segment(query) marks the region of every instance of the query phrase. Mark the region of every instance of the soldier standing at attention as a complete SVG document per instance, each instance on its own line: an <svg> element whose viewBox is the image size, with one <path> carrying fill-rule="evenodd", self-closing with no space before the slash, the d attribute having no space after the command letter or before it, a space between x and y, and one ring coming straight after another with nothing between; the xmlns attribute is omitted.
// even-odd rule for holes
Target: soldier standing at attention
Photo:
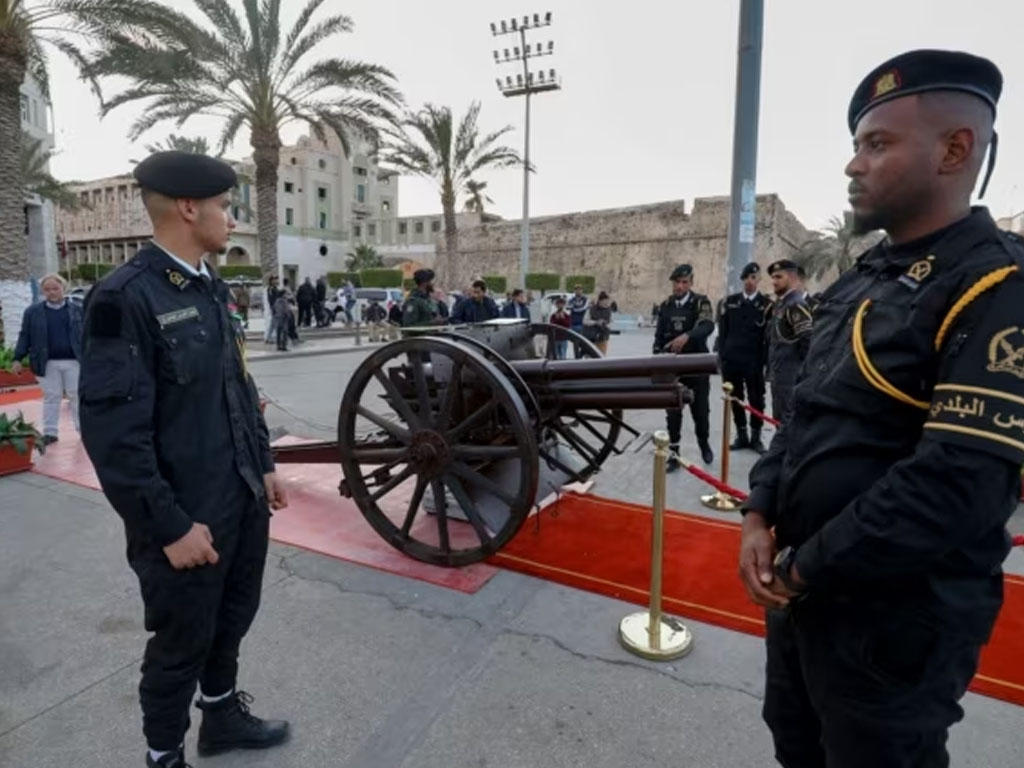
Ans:
<svg viewBox="0 0 1024 768"><path fill-rule="evenodd" d="M659 309L653 350L655 354L663 353L682 354L708 352L707 339L714 329L712 304L708 298L691 290L693 274L691 265L684 264L676 267L671 274L673 294L660 305ZM689 407L694 421L698 446L704 463L711 464L715 458L709 442L709 395L710 385L708 376L687 377L685 384L693 390L694 397ZM681 435L682 409L667 409L667 425L672 453L678 453ZM678 470L679 462L673 455L668 462L668 472Z"/></svg>
<svg viewBox="0 0 1024 768"><path fill-rule="evenodd" d="M437 306L432 296L435 273L429 269L422 269L415 272L413 278L416 286L409 294L403 306L402 319L402 327L409 327L442 324L446 321L438 317Z"/></svg>
<svg viewBox="0 0 1024 768"><path fill-rule="evenodd" d="M238 748L264 748L284 742L290 733L287 722L261 720L250 713L251 696L236 689L239 647L258 609L267 548L270 510L286 507L285 491L277 477L254 383L245 369L243 330L228 312L229 288L203 259L205 253L224 252L233 226L230 191L237 183L234 169L218 160L181 151L153 154L134 169L154 231L154 240L91 290L85 310L80 386L82 438L106 496L125 524L128 561L138 576L145 609L145 627L152 634L144 653L140 694L149 768L185 768L183 741L188 728L190 702L198 681L202 693L197 705L203 714L198 743L201 756Z"/></svg>
<svg viewBox="0 0 1024 768"><path fill-rule="evenodd" d="M772 280L776 301L771 307L767 323L768 364L772 398L772 414L775 419L785 422L791 405L793 390L797 374L807 354L812 328L812 311L807 302L800 278L800 268L794 261L783 259L771 264L767 269Z"/></svg>
<svg viewBox="0 0 1024 768"><path fill-rule="evenodd" d="M765 388L764 371L766 315L770 304L768 297L758 291L761 267L753 262L742 268L743 291L725 297L719 314L717 344L720 357L723 379L733 385L733 395L741 401L747 399L754 408L763 412ZM735 440L730 447L734 450L749 448L762 454L765 449L761 439L762 420L755 416L750 417L751 430L748 436L746 410L735 401L732 405L733 416L737 431Z"/></svg>
<svg viewBox="0 0 1024 768"><path fill-rule="evenodd" d="M948 767L947 729L964 716L960 704L1003 602L1002 564L1011 546L1005 526L1019 500L1024 447L1024 341L1020 309L1024 302L1024 244L1018 236L1000 231L987 210L969 203L987 152L991 171L995 147L993 125L1003 77L992 62L965 53L924 50L903 54L877 67L857 86L847 114L855 152L846 169L856 234L882 229L888 237L859 258L821 297L807 359L797 382L790 416L750 475L751 494L745 504L740 560L741 578L754 601L766 607L767 659L764 717L772 732L778 761L789 768Z"/></svg>

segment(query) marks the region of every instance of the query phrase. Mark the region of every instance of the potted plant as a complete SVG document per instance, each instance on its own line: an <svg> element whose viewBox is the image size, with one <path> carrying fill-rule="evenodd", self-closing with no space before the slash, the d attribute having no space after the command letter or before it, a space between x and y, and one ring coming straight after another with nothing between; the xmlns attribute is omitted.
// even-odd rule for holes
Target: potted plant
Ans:
<svg viewBox="0 0 1024 768"><path fill-rule="evenodd" d="M12 369L15 361L13 349L0 347L0 386L16 386L31 385L37 382L36 378L29 368L29 362L27 357L22 361L23 369L20 374L15 374Z"/></svg>
<svg viewBox="0 0 1024 768"><path fill-rule="evenodd" d="M12 419L7 413L0 413L0 476L30 469L32 462L31 453L34 447L41 455L45 451L42 436L36 429L33 423L25 421L23 414L20 410Z"/></svg>

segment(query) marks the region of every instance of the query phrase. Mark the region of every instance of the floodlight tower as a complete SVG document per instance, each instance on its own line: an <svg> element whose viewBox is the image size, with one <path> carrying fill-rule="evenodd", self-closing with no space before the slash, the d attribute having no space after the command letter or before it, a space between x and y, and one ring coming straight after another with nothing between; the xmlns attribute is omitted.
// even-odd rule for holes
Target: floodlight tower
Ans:
<svg viewBox="0 0 1024 768"><path fill-rule="evenodd" d="M511 62L522 62L522 74L506 75L503 81L499 76L496 81L499 91L506 97L525 96L525 116L523 206L521 233L520 287L525 288L526 276L529 270L529 178L531 170L530 161L530 120L531 98L533 94L559 90L562 86L554 68L539 69L535 72L530 72L530 60L554 54L554 42L549 40L545 43L528 43L527 32L551 26L553 13L547 12L543 15L535 14L489 24L493 36L518 35L519 45L493 51L494 62L499 65Z"/></svg>

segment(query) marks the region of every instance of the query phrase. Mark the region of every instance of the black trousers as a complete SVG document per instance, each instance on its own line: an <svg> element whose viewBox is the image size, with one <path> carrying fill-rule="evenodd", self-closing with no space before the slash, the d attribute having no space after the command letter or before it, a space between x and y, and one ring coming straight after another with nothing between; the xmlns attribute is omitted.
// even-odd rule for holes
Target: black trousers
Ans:
<svg viewBox="0 0 1024 768"><path fill-rule="evenodd" d="M262 502L253 500L230 519L210 527L219 563L180 571L174 571L159 545L128 535L129 563L139 578L145 610L145 628L153 634L145 647L140 690L144 734L150 749L171 751L181 745L190 724L189 709L197 681L207 695L220 695L233 689L237 678L239 647L257 612L268 545L269 514Z"/></svg>
<svg viewBox="0 0 1024 768"><path fill-rule="evenodd" d="M817 606L804 603L785 610L766 612L767 646L766 689L762 716L772 732L778 762L786 768L948 768L949 759L946 747L948 728L964 715L958 703L976 670L980 646L966 639L953 637L909 616L909 611L863 612L843 605Z"/></svg>
<svg viewBox="0 0 1024 768"><path fill-rule="evenodd" d="M694 397L689 407L695 426L695 432L698 442L705 443L709 441L709 402L710 382L708 376L698 376L682 379L683 383L693 391ZM667 428L672 446L679 446L681 437L682 409L667 409L666 414Z"/></svg>
<svg viewBox="0 0 1024 768"><path fill-rule="evenodd" d="M788 418L789 412L792 406L792 401L794 384L794 380L790 379L782 380L773 379L771 382L772 406L772 415L774 419L784 423Z"/></svg>
<svg viewBox="0 0 1024 768"><path fill-rule="evenodd" d="M278 350L286 350L289 336L289 319L285 317L281 317L277 319L276 334L276 342Z"/></svg>
<svg viewBox="0 0 1024 768"><path fill-rule="evenodd" d="M299 315L298 324L304 327L309 327L312 320L312 311L313 305L310 303L306 303L300 302L298 305Z"/></svg>
<svg viewBox="0 0 1024 768"><path fill-rule="evenodd" d="M765 406L765 382L763 366L737 365L723 361L723 379L733 386L733 396L742 401L748 401L751 406L759 411L764 412ZM747 427L747 412L739 403L733 402L731 405L734 423L739 432L745 431ZM754 432L759 432L764 424L761 418L751 415L750 420L750 426Z"/></svg>

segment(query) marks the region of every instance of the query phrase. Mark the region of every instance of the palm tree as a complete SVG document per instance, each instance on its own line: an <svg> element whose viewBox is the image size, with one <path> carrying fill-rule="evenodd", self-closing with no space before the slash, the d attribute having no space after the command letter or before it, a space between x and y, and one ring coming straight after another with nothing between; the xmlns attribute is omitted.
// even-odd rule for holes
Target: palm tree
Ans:
<svg viewBox="0 0 1024 768"><path fill-rule="evenodd" d="M45 149L42 140L24 134L22 142L21 159L21 175L26 194L33 195L52 202L57 206L69 210L76 210L83 205L81 198L70 187L75 182L62 182L53 177L48 169L49 162L53 154L53 149Z"/></svg>
<svg viewBox="0 0 1024 768"><path fill-rule="evenodd" d="M840 274L852 266L859 248L859 240L853 233L851 212L844 212L843 217L833 216L822 232L815 233L814 237L801 245L796 255L796 259L805 269L810 277L817 279L834 269Z"/></svg>
<svg viewBox="0 0 1024 768"><path fill-rule="evenodd" d="M123 31L105 38L100 52L90 60L89 74L96 78L125 77L132 85L102 105L104 115L124 104L142 100L149 101L147 112L132 125L129 136L134 140L158 123L174 120L179 127L196 114L213 115L224 120L217 151L223 154L243 126L248 128L256 172L258 236L263 273L277 276L277 191L282 127L296 121L308 123L319 140L327 142L327 130L336 134L346 155L350 152L352 138L374 140L379 122L392 119L390 107L402 103L391 72L382 66L340 58L327 58L299 67L308 54L322 42L353 29L353 21L345 15L332 15L310 24L324 0L308 0L288 34L283 36L280 21L281 0L240 0L242 18L230 0L195 0L196 7L207 19L205 26L176 11L134 13Z"/></svg>
<svg viewBox="0 0 1024 768"><path fill-rule="evenodd" d="M175 150L194 154L209 155L209 145L207 139L203 137L195 137L179 136L172 133L161 143L146 145L145 148L147 152L152 153Z"/></svg>
<svg viewBox="0 0 1024 768"><path fill-rule="evenodd" d="M22 170L21 87L29 76L48 97L47 49L51 48L68 55L80 68L85 66L85 58L75 40L88 39L102 29L113 31L126 9L147 5L146 0L0 0L0 181L0 304L7 341L15 338L19 330L23 309L32 299L28 252L25 234L25 186Z"/></svg>
<svg viewBox="0 0 1024 768"><path fill-rule="evenodd" d="M457 197L468 188L475 174L490 168L502 168L521 165L522 161L516 150L495 143L513 128L508 126L480 138L477 122L480 109L480 102L474 102L456 127L450 107L427 104L419 113L408 113L400 124L400 129L390 129L381 155L382 161L404 171L434 180L439 188L444 219L444 230L447 255L452 258L458 250L455 210Z"/></svg>
<svg viewBox="0 0 1024 768"><path fill-rule="evenodd" d="M484 202L489 203L495 202L482 191L487 187L487 182L478 182L474 180L469 180L466 184L466 193L468 196L465 202L464 207L466 211L479 213L482 216L485 212Z"/></svg>
<svg viewBox="0 0 1024 768"><path fill-rule="evenodd" d="M357 272L368 269L379 268L383 266L383 259L370 244L359 244L354 251L348 254L347 269L350 272Z"/></svg>

